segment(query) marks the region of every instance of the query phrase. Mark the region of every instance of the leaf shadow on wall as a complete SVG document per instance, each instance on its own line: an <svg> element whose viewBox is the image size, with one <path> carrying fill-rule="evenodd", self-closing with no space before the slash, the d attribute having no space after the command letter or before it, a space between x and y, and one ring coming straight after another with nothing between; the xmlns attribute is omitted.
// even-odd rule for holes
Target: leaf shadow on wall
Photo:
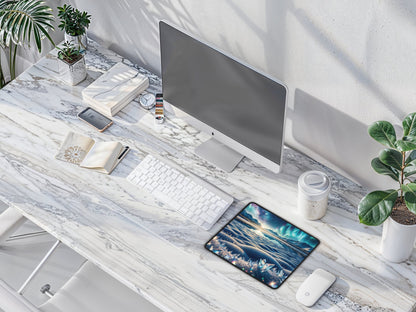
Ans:
<svg viewBox="0 0 416 312"><path fill-rule="evenodd" d="M336 109L300 89L296 89L294 99L294 110L288 112L288 117L292 122L292 131L294 139L299 143L343 170L362 185L373 187L379 187L388 188L391 182L389 178L376 174L371 167L371 160L378 155L383 146L373 140L368 134L367 129L367 125Z"/></svg>
<svg viewBox="0 0 416 312"><path fill-rule="evenodd" d="M335 36L330 34L327 29L320 25L317 20L312 19L304 9L294 9L290 11L302 25L305 31L320 45L325 49L335 55L337 60L345 69L349 71L360 85L369 91L377 97L382 105L392 113L396 117L399 119L407 113L400 108L395 98L388 93L382 85L381 85L369 74L368 69L362 67L361 62L364 60L355 59L347 53L341 44L340 39Z"/></svg>

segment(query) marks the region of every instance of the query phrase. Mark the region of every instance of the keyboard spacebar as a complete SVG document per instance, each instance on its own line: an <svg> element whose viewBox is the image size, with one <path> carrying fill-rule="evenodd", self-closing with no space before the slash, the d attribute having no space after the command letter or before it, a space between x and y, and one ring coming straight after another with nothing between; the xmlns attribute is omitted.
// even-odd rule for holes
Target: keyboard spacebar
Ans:
<svg viewBox="0 0 416 312"><path fill-rule="evenodd" d="M173 199L166 195L166 194L156 189L152 191L153 196L155 196L155 197L169 206L173 207L174 209L183 215L189 220L206 230L209 230L213 224L209 224L209 223L198 218L198 220L195 220L191 211L188 211L182 208L182 205Z"/></svg>
<svg viewBox="0 0 416 312"><path fill-rule="evenodd" d="M152 193L155 197L163 202L168 205L172 207L176 210L179 211L181 207L181 205L176 201L171 198L164 193L156 189L152 191Z"/></svg>

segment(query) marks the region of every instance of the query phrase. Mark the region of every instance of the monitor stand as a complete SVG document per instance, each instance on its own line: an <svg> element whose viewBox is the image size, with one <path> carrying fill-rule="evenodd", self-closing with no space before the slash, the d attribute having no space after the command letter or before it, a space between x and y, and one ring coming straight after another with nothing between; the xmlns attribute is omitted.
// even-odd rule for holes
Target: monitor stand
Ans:
<svg viewBox="0 0 416 312"><path fill-rule="evenodd" d="M232 172L233 170L243 158L244 156L220 142L212 138L195 148L195 153L202 158L206 160L223 170L227 172Z"/></svg>

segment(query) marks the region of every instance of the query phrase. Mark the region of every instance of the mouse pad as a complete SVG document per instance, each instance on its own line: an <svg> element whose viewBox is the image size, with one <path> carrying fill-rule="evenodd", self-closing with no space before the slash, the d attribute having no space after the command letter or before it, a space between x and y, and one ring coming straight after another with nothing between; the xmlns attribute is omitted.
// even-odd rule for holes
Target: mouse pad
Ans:
<svg viewBox="0 0 416 312"><path fill-rule="evenodd" d="M255 203L250 203L244 208L211 239L206 243L205 248L273 289L277 289L319 244L319 240L311 235Z"/></svg>

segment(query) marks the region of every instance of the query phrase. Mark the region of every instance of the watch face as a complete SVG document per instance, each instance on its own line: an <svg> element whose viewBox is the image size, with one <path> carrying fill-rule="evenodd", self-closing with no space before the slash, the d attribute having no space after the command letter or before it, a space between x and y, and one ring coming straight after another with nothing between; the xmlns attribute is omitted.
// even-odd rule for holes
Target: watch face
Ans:
<svg viewBox="0 0 416 312"><path fill-rule="evenodd" d="M147 109L151 109L155 104L155 97L154 95L150 93L146 93L146 94L141 95L139 99L140 104L143 108Z"/></svg>

